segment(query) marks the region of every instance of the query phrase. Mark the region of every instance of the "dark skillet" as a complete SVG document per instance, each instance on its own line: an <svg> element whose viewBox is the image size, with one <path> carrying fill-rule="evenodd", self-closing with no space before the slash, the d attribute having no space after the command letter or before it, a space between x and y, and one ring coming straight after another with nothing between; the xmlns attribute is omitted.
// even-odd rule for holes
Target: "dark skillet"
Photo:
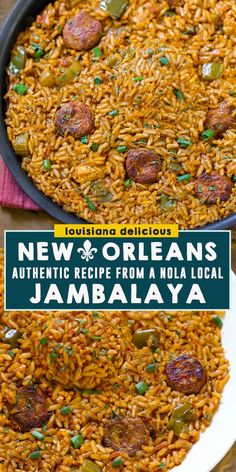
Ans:
<svg viewBox="0 0 236 472"><path fill-rule="evenodd" d="M9 62L11 49L19 33L32 22L33 18L50 2L46 0L18 0L15 6L9 15L0 34L0 98L1 102L0 111L0 152L6 164L18 183L28 195L33 200L45 211L63 223L84 224L88 222L65 211L42 193L33 183L22 169L20 160L14 153L7 136L4 121L5 106L3 97L6 91L5 74L5 69ZM236 224L236 212L228 217L215 223L206 225L204 228L196 228L206 230L215 229L219 230L228 229Z"/></svg>

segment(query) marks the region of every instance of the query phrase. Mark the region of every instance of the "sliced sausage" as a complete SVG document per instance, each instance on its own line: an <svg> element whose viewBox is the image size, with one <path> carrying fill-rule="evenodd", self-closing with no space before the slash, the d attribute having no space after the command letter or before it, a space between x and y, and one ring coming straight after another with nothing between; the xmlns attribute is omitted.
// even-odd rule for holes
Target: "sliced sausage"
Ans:
<svg viewBox="0 0 236 472"><path fill-rule="evenodd" d="M219 104L218 108L210 110L206 116L205 125L206 128L211 129L216 133L215 137L220 137L230 128L236 127L236 116L233 115L234 108L228 105L227 99Z"/></svg>
<svg viewBox="0 0 236 472"><path fill-rule="evenodd" d="M10 418L13 425L16 429L24 433L30 431L32 428L39 427L48 420L48 413L46 403L46 398L42 391L38 387L34 386L30 386L28 387L22 387L17 390L17 401L15 405L11 409L10 414Z"/></svg>
<svg viewBox="0 0 236 472"><path fill-rule="evenodd" d="M233 185L231 181L228 177L220 175L215 170L209 174L207 173L202 174L195 182L195 196L201 200L202 202L210 205L216 203L218 198L221 201L226 201L229 199Z"/></svg>
<svg viewBox="0 0 236 472"><path fill-rule="evenodd" d="M113 449L117 451L121 451L127 454L132 457L140 450L142 445L148 445L150 438L150 432L148 428L143 421L139 418L127 417L129 416L123 417L118 416L108 422L105 427L105 433L103 441L104 445Z"/></svg>
<svg viewBox="0 0 236 472"><path fill-rule="evenodd" d="M167 380L167 384L173 389L185 394L195 394L199 393L206 381L206 374L204 368L199 360L187 354L183 354L173 359L167 364L166 370Z"/></svg>
<svg viewBox="0 0 236 472"><path fill-rule="evenodd" d="M88 50L94 47L98 43L101 38L102 34L102 27L101 23L93 18L87 13L84 11L82 11L73 18L68 20L64 28L63 33L64 44L68 47L76 50L81 51Z"/></svg>
<svg viewBox="0 0 236 472"><path fill-rule="evenodd" d="M71 135L75 138L81 137L91 133L95 125L94 116L86 105L81 102L71 101L61 106L57 112L55 119L55 123L58 133L63 136L67 133Z"/></svg>
<svg viewBox="0 0 236 472"><path fill-rule="evenodd" d="M158 174L160 170L161 166L160 162L157 155L151 150L144 149L136 149L129 151L126 160L126 170L129 177L136 182L144 184L153 183L157 182L158 178Z"/></svg>

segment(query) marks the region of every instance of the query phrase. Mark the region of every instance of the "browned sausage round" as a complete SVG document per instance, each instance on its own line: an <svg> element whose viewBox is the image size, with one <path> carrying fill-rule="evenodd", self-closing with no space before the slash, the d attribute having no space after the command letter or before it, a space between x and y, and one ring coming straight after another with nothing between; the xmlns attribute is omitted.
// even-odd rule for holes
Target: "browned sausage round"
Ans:
<svg viewBox="0 0 236 472"><path fill-rule="evenodd" d="M220 175L215 170L209 174L207 173L202 174L195 182L195 193L196 197L200 199L204 203L211 205L211 204L215 204L218 198L221 201L226 201L229 199L233 185L231 181L228 177Z"/></svg>
<svg viewBox="0 0 236 472"><path fill-rule="evenodd" d="M93 18L87 13L84 11L82 11L73 18L68 20L64 28L63 33L64 44L68 47L79 51L88 50L94 47L98 43L101 38L102 34L102 27L101 23Z"/></svg>
<svg viewBox="0 0 236 472"><path fill-rule="evenodd" d="M160 162L157 155L151 150L140 148L142 149L136 149L129 151L126 160L126 170L129 177L136 182L144 184L153 183L157 182L158 178L158 174L160 170L161 166Z"/></svg>
<svg viewBox="0 0 236 472"><path fill-rule="evenodd" d="M202 365L199 360L187 354L183 354L173 359L167 364L166 370L167 380L168 385L173 389L188 395L189 394L197 394L202 388L206 381L206 374L204 369Z"/></svg>
<svg viewBox="0 0 236 472"><path fill-rule="evenodd" d="M30 386L28 387L22 387L17 390L17 401L15 405L11 409L10 414L10 418L13 425L16 429L22 432L27 432L36 427L41 427L48 419L48 415L46 403L46 398L42 391L38 387L34 386Z"/></svg>
<svg viewBox="0 0 236 472"><path fill-rule="evenodd" d="M75 138L79 138L86 135L91 133L95 125L94 116L86 105L81 102L71 101L61 106L57 112L55 119L55 123L58 133L63 136L67 133L71 135Z"/></svg>
<svg viewBox="0 0 236 472"><path fill-rule="evenodd" d="M139 418L127 417L120 417L118 416L108 422L105 427L105 433L103 442L106 447L109 447L115 450L124 452L130 456L134 456L136 452L140 450L142 445L148 445L150 438L150 433L147 427L144 422Z"/></svg>
<svg viewBox="0 0 236 472"><path fill-rule="evenodd" d="M233 115L234 108L228 105L227 99L219 104L218 109L213 109L209 111L206 117L205 124L205 128L211 129L216 132L215 137L220 137L230 128L236 127L236 115Z"/></svg>

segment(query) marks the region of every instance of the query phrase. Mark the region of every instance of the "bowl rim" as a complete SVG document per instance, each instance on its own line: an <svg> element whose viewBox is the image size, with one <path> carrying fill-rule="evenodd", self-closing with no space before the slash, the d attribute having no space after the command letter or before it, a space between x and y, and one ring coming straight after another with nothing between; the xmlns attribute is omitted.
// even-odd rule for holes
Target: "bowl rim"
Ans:
<svg viewBox="0 0 236 472"><path fill-rule="evenodd" d="M20 162L13 150L7 135L4 119L4 95L6 86L5 81L5 70L9 60L11 48L19 33L23 28L27 18L33 16L45 7L50 2L47 0L39 0L35 6L35 0L18 0L8 15L0 31L0 42L1 46L0 51L0 153L9 170L25 193L43 210L56 219L65 224L93 224L85 220L81 217L68 212L61 207L41 192L21 167ZM218 230L229 229L236 224L236 212L223 219L206 225L202 227L192 228L196 230Z"/></svg>

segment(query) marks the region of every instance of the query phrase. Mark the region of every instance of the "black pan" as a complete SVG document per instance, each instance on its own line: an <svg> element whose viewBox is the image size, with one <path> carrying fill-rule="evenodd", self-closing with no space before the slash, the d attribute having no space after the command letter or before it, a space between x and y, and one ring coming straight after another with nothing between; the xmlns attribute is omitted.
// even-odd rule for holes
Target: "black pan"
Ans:
<svg viewBox="0 0 236 472"><path fill-rule="evenodd" d="M64 223L83 224L88 222L65 211L42 193L33 183L28 177L26 173L21 169L20 159L16 156L8 139L4 123L4 116L5 106L3 97L6 91L5 74L5 69L9 62L11 49L18 35L49 2L48 0L18 0L15 6L9 15L0 34L0 99L1 103L0 108L0 152L6 164L18 183L28 195L33 200L45 211L55 218ZM214 229L221 230L230 228L236 224L236 212L234 214L226 218L215 223L206 225L203 229L209 230Z"/></svg>

